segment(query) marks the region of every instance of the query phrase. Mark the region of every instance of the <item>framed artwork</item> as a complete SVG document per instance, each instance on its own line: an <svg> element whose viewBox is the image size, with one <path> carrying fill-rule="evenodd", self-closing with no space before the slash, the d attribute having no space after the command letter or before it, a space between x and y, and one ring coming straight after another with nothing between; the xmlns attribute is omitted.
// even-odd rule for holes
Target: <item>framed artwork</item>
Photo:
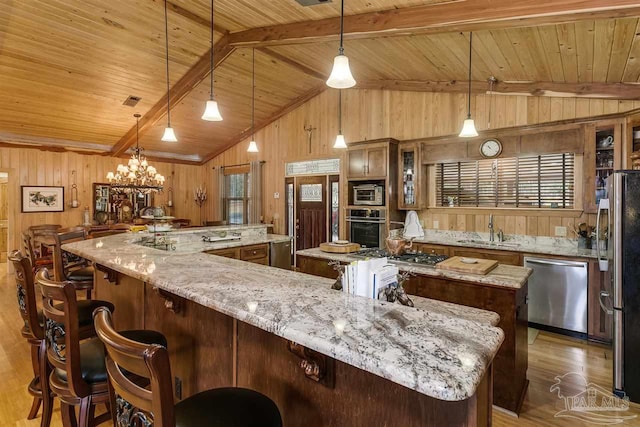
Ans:
<svg viewBox="0 0 640 427"><path fill-rule="evenodd" d="M64 212L64 187L60 186L21 186L22 202L22 213L39 212Z"/></svg>

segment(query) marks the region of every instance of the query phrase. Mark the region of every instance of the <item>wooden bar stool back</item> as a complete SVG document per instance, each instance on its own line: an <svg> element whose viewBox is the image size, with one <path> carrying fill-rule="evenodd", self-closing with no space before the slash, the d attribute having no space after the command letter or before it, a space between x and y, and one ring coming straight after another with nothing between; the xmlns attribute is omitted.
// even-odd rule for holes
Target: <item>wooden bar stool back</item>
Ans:
<svg viewBox="0 0 640 427"><path fill-rule="evenodd" d="M14 251L8 256L14 267L19 311L24 323L21 333L23 337L27 339L31 347L31 358L34 377L28 386L28 391L33 397L33 402L27 418L29 420L34 419L37 415L40 406L42 403L42 412L41 427L46 427L50 425L52 410L52 400L49 389L48 372L46 368L46 346L44 340L44 329L39 316L36 301L36 292L32 267L28 258L23 256L19 251Z"/></svg>
<svg viewBox="0 0 640 427"><path fill-rule="evenodd" d="M255 391L242 388L220 388L204 391L189 397L174 405L173 398L172 378L168 352L165 347L158 345L148 345L128 339L114 330L110 310L103 308L99 308L94 311L94 325L98 336L105 345L107 354L106 365L110 387L112 415L115 426L134 425L161 427L193 427L216 426L251 427L282 427L282 420L278 409L274 402L267 397ZM135 384L126 376L125 371L150 380L149 388L143 388Z"/></svg>
<svg viewBox="0 0 640 427"><path fill-rule="evenodd" d="M55 234L54 258L54 274L55 280L59 282L66 281L71 281L77 290L86 290L87 294L87 299L91 299L91 293L94 284L93 279L94 275L94 271L93 267L88 265L88 261L80 257L65 251L60 247L64 244L88 239L87 238L87 230L81 226L77 228Z"/></svg>
<svg viewBox="0 0 640 427"><path fill-rule="evenodd" d="M41 268L53 268L53 257L49 255L41 256L40 253L35 251L33 245L31 234L27 232L23 232L22 235L23 249L25 254L29 259L31 263L31 267L34 273Z"/></svg>
<svg viewBox="0 0 640 427"><path fill-rule="evenodd" d="M32 243L33 247L36 252L37 256L42 257L49 255L48 249L41 244L41 240L47 240L63 227L59 224L40 224L28 227L27 231L30 235L32 239Z"/></svg>
<svg viewBox="0 0 640 427"><path fill-rule="evenodd" d="M76 421L74 407L79 405L79 426L86 427L106 421L110 418L110 412L95 418L95 405L100 404L109 404L109 398L104 365L104 347L96 337L83 340L80 332L78 303L74 284L67 282L58 282L50 280L48 270L42 268L35 277L43 296L43 312L45 320L45 334L47 358L53 369L49 377L50 388L60 400L63 423L65 427L75 425Z"/></svg>

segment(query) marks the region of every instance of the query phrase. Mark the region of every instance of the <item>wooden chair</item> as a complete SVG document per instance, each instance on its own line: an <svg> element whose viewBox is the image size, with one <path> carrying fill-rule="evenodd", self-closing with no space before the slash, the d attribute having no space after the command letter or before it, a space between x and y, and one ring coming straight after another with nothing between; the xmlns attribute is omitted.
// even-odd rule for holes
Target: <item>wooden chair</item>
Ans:
<svg viewBox="0 0 640 427"><path fill-rule="evenodd" d="M49 254L46 248L42 246L40 241L41 239L53 236L62 226L58 224L41 224L28 227L27 231L30 235L32 240L33 249L35 250L38 257L43 257Z"/></svg>
<svg viewBox="0 0 640 427"><path fill-rule="evenodd" d="M31 346L31 358L34 377L28 385L28 392L34 397L27 419L31 420L35 418L41 405L42 407L41 427L49 427L52 413L52 399L49 388L44 336L44 331L37 308L33 271L29 258L23 256L20 251L14 251L8 256L14 267L19 310L24 323L21 333Z"/></svg>
<svg viewBox="0 0 640 427"><path fill-rule="evenodd" d="M79 406L78 427L94 426L108 420L111 416L110 411L97 417L95 415L95 406L99 404L109 405L109 397L105 364L105 355L104 346L94 334L90 337L84 334L79 326L81 321L80 301L76 300L75 286L69 282L58 282L50 280L48 270L42 269L36 274L36 281L39 285L43 296L44 332L47 358L52 368L49 377L50 390L60 399L62 419L65 427L76 426L74 406ZM123 336L143 342L154 343L166 346L166 340L162 334L152 331L134 331L122 332ZM114 308L110 307L100 307L109 310Z"/></svg>
<svg viewBox="0 0 640 427"><path fill-rule="evenodd" d="M23 248L24 252L29 259L31 264L30 264L34 274L38 269L43 268L53 268L53 257L50 255L42 256L34 250L32 243L32 239L31 234L27 232L22 233Z"/></svg>
<svg viewBox="0 0 640 427"><path fill-rule="evenodd" d="M255 391L241 388L220 388L201 392L189 397L174 405L171 373L168 353L165 347L157 345L150 345L128 339L114 330L111 315L107 309L99 308L94 313L94 323L97 334L105 345L107 353L106 365L111 396L111 407L114 426L128 425L125 420L137 420L140 425L152 425L156 427L228 426L239 427L282 427L282 420L278 409L274 402L267 397ZM133 382L126 376L125 371L150 380L150 387L143 388Z"/></svg>
<svg viewBox="0 0 640 427"><path fill-rule="evenodd" d="M87 230L81 226L80 228L55 234L55 242L53 258L54 262L54 272L55 280L60 282L65 281L71 281L77 290L86 290L87 295L87 299L91 299L91 292L93 288L94 268L88 265L88 262L84 259L75 255L62 250L61 246L66 243L76 242L87 238Z"/></svg>
<svg viewBox="0 0 640 427"><path fill-rule="evenodd" d="M118 234L122 234L128 232L125 230L119 230L115 229L117 230L106 230L96 231L89 234L89 238L96 238L105 237Z"/></svg>

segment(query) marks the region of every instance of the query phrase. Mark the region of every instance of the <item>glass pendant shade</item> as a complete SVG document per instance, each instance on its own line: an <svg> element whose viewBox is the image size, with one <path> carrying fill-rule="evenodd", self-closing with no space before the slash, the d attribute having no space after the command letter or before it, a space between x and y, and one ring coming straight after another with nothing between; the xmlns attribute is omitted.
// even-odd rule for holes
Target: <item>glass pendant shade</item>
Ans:
<svg viewBox="0 0 640 427"><path fill-rule="evenodd" d="M331 74L326 82L327 86L338 89L343 89L350 88L356 85L356 82L351 73L349 65L349 58L345 55L341 54L334 57L334 63Z"/></svg>
<svg viewBox="0 0 640 427"><path fill-rule="evenodd" d="M247 152L256 153L259 151L258 148L257 144L255 141L251 140L248 147Z"/></svg>
<svg viewBox="0 0 640 427"><path fill-rule="evenodd" d="M178 141L176 136L172 127L169 127L165 128L164 133L161 139L162 141L167 142L176 142Z"/></svg>
<svg viewBox="0 0 640 427"><path fill-rule="evenodd" d="M206 103L206 107L204 112L201 118L202 120L211 121L222 121L223 119L219 111L218 105L216 101L212 100L208 100Z"/></svg>
<svg viewBox="0 0 640 427"><path fill-rule="evenodd" d="M340 134L337 135L333 148L338 149L348 148L347 147L345 140L344 135L340 133Z"/></svg>
<svg viewBox="0 0 640 427"><path fill-rule="evenodd" d="M474 137L478 136L478 133L475 126L474 121L473 119L469 118L468 118L464 120L462 129L459 135L459 137Z"/></svg>

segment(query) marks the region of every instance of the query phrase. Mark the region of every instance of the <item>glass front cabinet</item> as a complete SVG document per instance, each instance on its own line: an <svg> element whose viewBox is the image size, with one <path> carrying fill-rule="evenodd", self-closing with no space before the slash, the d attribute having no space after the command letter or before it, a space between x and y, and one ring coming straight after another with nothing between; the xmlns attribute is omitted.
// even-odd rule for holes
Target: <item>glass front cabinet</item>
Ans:
<svg viewBox="0 0 640 427"><path fill-rule="evenodd" d="M398 183L399 187L398 192L398 209L405 209L409 210L424 209L426 202L426 197L424 185L424 167L421 162L420 147L420 143L414 142L399 145L398 168Z"/></svg>

